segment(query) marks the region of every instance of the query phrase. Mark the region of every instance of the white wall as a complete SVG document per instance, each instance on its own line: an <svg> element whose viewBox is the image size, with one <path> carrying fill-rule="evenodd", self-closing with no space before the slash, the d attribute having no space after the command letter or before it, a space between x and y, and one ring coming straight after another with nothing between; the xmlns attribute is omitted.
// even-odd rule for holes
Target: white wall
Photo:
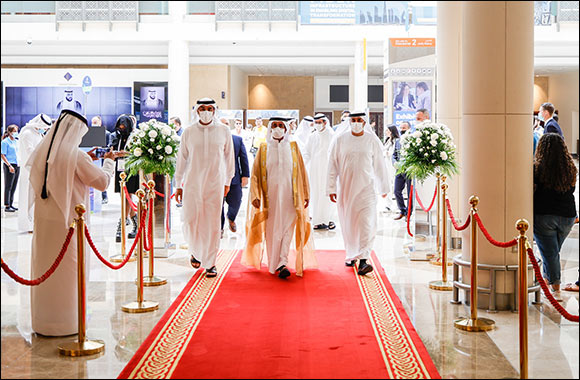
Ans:
<svg viewBox="0 0 580 380"><path fill-rule="evenodd" d="M329 93L330 85L349 85L349 77L341 77L315 76L315 111L349 110L349 102L341 103L333 103L329 102ZM368 85L383 85L383 79L379 77L368 77ZM375 112L379 112L383 110L383 103L368 103L371 111Z"/></svg>
<svg viewBox="0 0 580 380"><path fill-rule="evenodd" d="M234 66L229 66L229 94L228 94L230 101L229 103L230 109L248 109L248 74L247 74L238 68Z"/></svg>
<svg viewBox="0 0 580 380"><path fill-rule="evenodd" d="M577 153L577 143L579 132L578 118L577 114L579 110L579 70L570 72L551 75L549 76L548 97L548 101L554 104L555 108L559 110L559 123L562 129L568 148L571 153ZM576 111L576 116L573 115Z"/></svg>

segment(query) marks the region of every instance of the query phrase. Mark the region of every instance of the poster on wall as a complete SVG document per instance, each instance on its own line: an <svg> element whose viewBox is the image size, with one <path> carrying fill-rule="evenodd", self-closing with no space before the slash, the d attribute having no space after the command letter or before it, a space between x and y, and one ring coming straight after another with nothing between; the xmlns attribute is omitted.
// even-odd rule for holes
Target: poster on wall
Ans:
<svg viewBox="0 0 580 380"><path fill-rule="evenodd" d="M302 1L300 9L301 24L381 24L404 25L408 23L408 1Z"/></svg>
<svg viewBox="0 0 580 380"><path fill-rule="evenodd" d="M134 82L134 103L135 115L139 123L148 121L154 119L166 123L168 122L168 82Z"/></svg>
<svg viewBox="0 0 580 380"><path fill-rule="evenodd" d="M109 131L113 131L118 116L124 113L131 113L131 87L93 87L90 94L84 94L81 87L6 87L6 124L15 124L21 127L40 113L45 113L54 119L58 118L61 111L65 109L72 110L85 116L89 124L94 116L100 116L104 125Z"/></svg>
<svg viewBox="0 0 580 380"><path fill-rule="evenodd" d="M552 24L552 10L551 12L552 5L552 1L534 1L534 21L535 25L540 26L548 26Z"/></svg>
<svg viewBox="0 0 580 380"><path fill-rule="evenodd" d="M393 102L392 106L393 114L393 123L399 127L402 121L409 121L413 127L415 123L416 111L425 108L432 116L432 80L414 81L407 81L393 80Z"/></svg>

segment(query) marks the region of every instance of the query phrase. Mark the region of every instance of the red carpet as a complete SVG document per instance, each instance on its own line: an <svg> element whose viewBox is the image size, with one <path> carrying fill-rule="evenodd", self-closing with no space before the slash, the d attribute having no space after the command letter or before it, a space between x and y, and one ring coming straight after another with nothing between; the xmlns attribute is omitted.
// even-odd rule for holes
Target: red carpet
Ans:
<svg viewBox="0 0 580 380"><path fill-rule="evenodd" d="M196 274L159 322L121 373L118 378L439 378L438 372L374 255L373 260L375 271L363 278L355 274L354 269L344 267L344 251L317 251L319 270L306 270L303 278L292 276L285 281L267 273L265 266L261 272L240 265L240 252L223 251L218 259L219 276L212 280Z"/></svg>

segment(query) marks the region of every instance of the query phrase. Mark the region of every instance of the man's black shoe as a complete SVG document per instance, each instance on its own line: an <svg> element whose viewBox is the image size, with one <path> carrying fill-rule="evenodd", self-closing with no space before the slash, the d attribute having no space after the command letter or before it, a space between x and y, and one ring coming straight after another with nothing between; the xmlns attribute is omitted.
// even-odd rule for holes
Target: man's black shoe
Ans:
<svg viewBox="0 0 580 380"><path fill-rule="evenodd" d="M349 262L345 262L345 266L350 267L354 267L356 262L356 260L353 260Z"/></svg>
<svg viewBox="0 0 580 380"><path fill-rule="evenodd" d="M279 270L276 271L279 271L278 277L282 279L284 279L290 276L291 274L289 270L284 265L277 269Z"/></svg>
<svg viewBox="0 0 580 380"><path fill-rule="evenodd" d="M217 275L217 270L215 266L211 267L213 268L207 269L206 270L206 277L211 278L216 277Z"/></svg>
<svg viewBox="0 0 580 380"><path fill-rule="evenodd" d="M128 238L130 239L134 239L136 236L138 228L138 222L137 215L135 215L130 218L130 219L133 224L133 230L128 234Z"/></svg>
<svg viewBox="0 0 580 380"><path fill-rule="evenodd" d="M9 206L6 206L5 208L5 212L14 212L17 211L13 208Z"/></svg>
<svg viewBox="0 0 580 380"><path fill-rule="evenodd" d="M365 261L360 260L362 261L360 262L357 274L362 276L373 271L374 268L369 264Z"/></svg>

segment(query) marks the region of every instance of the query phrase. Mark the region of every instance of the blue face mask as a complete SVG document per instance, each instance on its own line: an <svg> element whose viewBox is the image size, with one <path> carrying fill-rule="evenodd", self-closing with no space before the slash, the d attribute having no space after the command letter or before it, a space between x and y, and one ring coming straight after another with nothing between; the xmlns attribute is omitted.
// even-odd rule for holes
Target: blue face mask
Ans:
<svg viewBox="0 0 580 380"><path fill-rule="evenodd" d="M539 112L538 114L538 118L540 121L544 121L544 118L542 112Z"/></svg>
<svg viewBox="0 0 580 380"><path fill-rule="evenodd" d="M18 138L19 134L18 132L13 132L12 135L13 138L16 139Z"/></svg>

